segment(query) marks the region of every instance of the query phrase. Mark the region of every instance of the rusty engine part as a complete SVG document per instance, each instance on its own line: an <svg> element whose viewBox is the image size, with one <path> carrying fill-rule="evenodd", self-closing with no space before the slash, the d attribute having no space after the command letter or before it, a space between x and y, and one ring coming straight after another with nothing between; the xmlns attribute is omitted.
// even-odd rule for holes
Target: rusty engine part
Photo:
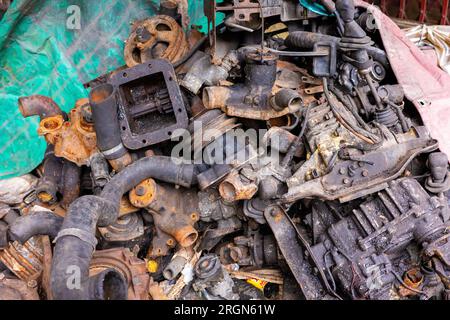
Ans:
<svg viewBox="0 0 450 320"><path fill-rule="evenodd" d="M227 116L219 110L209 110L194 118L193 122L188 129L193 138L186 139L183 143L187 144L188 158L193 153L193 159L204 158L202 162L207 166L197 177L200 189L204 190L211 186L215 185L220 181L231 171L233 167L242 165L255 153L254 146L242 139L228 139L228 134L241 126L236 119Z"/></svg>
<svg viewBox="0 0 450 320"><path fill-rule="evenodd" d="M206 85L210 86L215 85L219 85L221 81L223 81L227 79L232 68L239 64L239 58L237 52L231 50L220 60L220 64L218 63L215 64L211 62L211 57L207 55L196 60L188 72L180 82L180 85L187 89L194 94L198 94L202 86Z"/></svg>
<svg viewBox="0 0 450 320"><path fill-rule="evenodd" d="M195 272L197 279L193 285L195 290L199 292L208 300L212 299L211 296L229 300L235 300L239 298L239 295L233 291L234 287L234 283L230 276L221 264L218 256L213 254L208 254L199 259L199 260L195 266Z"/></svg>
<svg viewBox="0 0 450 320"><path fill-rule="evenodd" d="M157 184L154 179L147 179L138 184L130 193L130 201L134 206L147 209L153 217L155 229L155 234L152 241L152 248L149 256L156 257L166 255L169 249L173 247L178 243L183 247L188 247L194 244L198 237L198 233L194 227L195 222L199 220L199 210L196 201L197 197L194 191L186 190L180 190L168 185Z"/></svg>
<svg viewBox="0 0 450 320"><path fill-rule="evenodd" d="M273 266L278 264L278 257L276 239L271 235L263 235L258 232L254 232L251 236L239 236L234 238L232 242L220 247L219 256L222 263L227 264L236 263L240 266L255 266L259 267L266 266Z"/></svg>
<svg viewBox="0 0 450 320"><path fill-rule="evenodd" d="M263 120L280 117L289 113L295 113L301 108L302 104L301 96L293 90L289 89L284 89L274 92L277 70L277 61L278 57L274 54L269 52L250 52L246 53L245 78L245 84L237 84L231 87L217 86L206 87L203 92L203 104L208 109L219 108L228 115L238 117Z"/></svg>
<svg viewBox="0 0 450 320"><path fill-rule="evenodd" d="M124 51L125 61L128 67L133 67L142 63L146 63L153 59L166 59L173 63L181 59L189 51L189 44L182 28L175 19L167 15L159 15L138 22L133 25L133 29L126 43Z"/></svg>
<svg viewBox="0 0 450 320"><path fill-rule="evenodd" d="M100 245L101 248L106 249L114 247L124 247L132 249L136 245L140 245L143 239L145 233L143 219L139 213L130 213L119 218L118 218L116 222L106 227L100 227L99 231L102 237L102 242Z"/></svg>
<svg viewBox="0 0 450 320"><path fill-rule="evenodd" d="M59 299L101 300L194 299L217 300L258 299L421 299L450 299L450 175L448 157L439 146L433 131L419 106L431 110L440 106L420 100L412 92L391 52L400 52L402 47L420 61L416 48L400 41L394 47L384 28L370 25L369 15L379 10L351 0L318 1L328 14L313 12L295 0L245 0L203 1L208 23L208 35L182 29L188 26L187 1L160 1L159 15L136 22L123 50L127 65L91 81L89 99L80 99L67 115L50 98L41 96L20 97L18 106L23 116L40 116L39 134L45 136L48 146L42 165L35 171L41 178L20 203L0 204L0 299ZM448 79L427 63L430 79ZM79 274L79 286L71 287L72 271ZM224 22L216 26L216 12L225 13ZM53 210L45 213L36 204Z"/></svg>
<svg viewBox="0 0 450 320"><path fill-rule="evenodd" d="M239 208L235 203L231 203L220 197L219 193L214 189L210 188L206 190L198 192L198 204L200 216L200 221L210 224L207 230L204 231L202 241L200 247L206 250L210 250L218 244L222 238L239 230L242 228L242 221L238 218L239 214Z"/></svg>
<svg viewBox="0 0 450 320"><path fill-rule="evenodd" d="M346 216L338 217L339 211L332 215L333 208L324 203L314 202L311 214L306 218L315 236L312 240L311 250L323 271L328 273L330 282L337 278L348 296L367 297L371 299L394 299L392 288L398 288L398 275L402 275L409 270L400 269L401 264L397 261L415 261L424 263L435 257L448 266L448 242L443 239L449 238L446 225L449 218L447 198L434 196L430 197L416 180L404 178L392 181L387 188L357 206ZM424 253L420 256L415 256L411 246L416 246ZM422 286L419 284L416 289L420 291Z"/></svg>
<svg viewBox="0 0 450 320"><path fill-rule="evenodd" d="M88 164L89 158L92 154L96 152L97 144L96 137L93 124L90 118L82 111L89 107L87 99L81 99L76 102L75 108L69 113L69 121L65 121L64 117L60 114L42 118L38 130L38 134L45 136L48 143L54 145L54 150L55 156L64 158L80 166Z"/></svg>
<svg viewBox="0 0 450 320"><path fill-rule="evenodd" d="M124 278L127 285L127 299L132 300L149 300L148 289L149 291L150 278L147 272L145 261L141 260L134 256L130 250L122 248L115 248L112 249L96 251L94 254L89 267L89 274L94 275L103 272L104 270L111 269L115 270Z"/></svg>
<svg viewBox="0 0 450 320"><path fill-rule="evenodd" d="M146 62L113 75L110 81L118 95L120 131L123 143L129 149L138 149L159 143L171 139L172 133L177 129L186 129L188 125L188 117L172 65L165 60L153 59Z"/></svg>

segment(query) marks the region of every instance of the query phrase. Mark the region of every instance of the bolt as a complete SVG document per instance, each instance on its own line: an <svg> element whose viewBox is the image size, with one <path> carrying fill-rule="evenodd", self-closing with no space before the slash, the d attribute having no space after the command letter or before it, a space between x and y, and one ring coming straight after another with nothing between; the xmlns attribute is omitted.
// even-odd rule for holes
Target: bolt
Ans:
<svg viewBox="0 0 450 320"><path fill-rule="evenodd" d="M252 102L252 97L250 96L245 96L244 101L245 104L251 104Z"/></svg>
<svg viewBox="0 0 450 320"><path fill-rule="evenodd" d="M368 175L368 170L364 169L361 174L362 174L363 177L367 177Z"/></svg>
<svg viewBox="0 0 450 320"><path fill-rule="evenodd" d="M146 188L143 186L138 186L135 191L136 195L141 196L145 195L146 191Z"/></svg>
<svg viewBox="0 0 450 320"><path fill-rule="evenodd" d="M200 267L203 268L203 269L208 267L210 263L210 260L205 260L201 263Z"/></svg>
<svg viewBox="0 0 450 320"><path fill-rule="evenodd" d="M339 169L339 173L342 175L346 173L346 171L344 167L342 167Z"/></svg>
<svg viewBox="0 0 450 320"><path fill-rule="evenodd" d="M270 210L270 214L273 218L274 217L277 215L277 211L273 208L271 209Z"/></svg>
<svg viewBox="0 0 450 320"><path fill-rule="evenodd" d="M350 179L346 178L344 178L343 181L344 184L346 184L350 183Z"/></svg>
<svg viewBox="0 0 450 320"><path fill-rule="evenodd" d="M30 280L27 282L27 286L31 288L35 288L37 285L37 281L35 280Z"/></svg>

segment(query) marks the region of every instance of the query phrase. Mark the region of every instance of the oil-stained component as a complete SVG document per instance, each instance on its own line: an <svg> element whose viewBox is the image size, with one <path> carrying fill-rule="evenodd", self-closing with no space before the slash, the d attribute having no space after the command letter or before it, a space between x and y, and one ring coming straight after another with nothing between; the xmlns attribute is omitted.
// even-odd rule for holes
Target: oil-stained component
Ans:
<svg viewBox="0 0 450 320"><path fill-rule="evenodd" d="M326 299L334 298L325 292L325 288L318 278L314 273L313 266L305 261L306 255L303 254L304 248L300 244L298 240L298 235L296 227L286 215L283 209L278 206L270 205L264 211L264 216L273 233L282 254L291 270L293 275L297 282L305 299L309 300Z"/></svg>
<svg viewBox="0 0 450 320"><path fill-rule="evenodd" d="M429 138L427 133L423 131L420 126L407 133L396 135L386 129L383 133L385 139L379 146L369 147L369 151L358 150L358 147L350 146L335 153L340 159L327 170L325 176L317 176L305 182L305 170L301 166L294 175L287 180L289 190L283 197L283 201L290 202L300 199L316 197L325 200L331 200L338 199L342 202L349 201L385 188L388 182L398 177L414 157L421 153L429 152L438 149L437 141Z"/></svg>
<svg viewBox="0 0 450 320"><path fill-rule="evenodd" d="M207 230L204 231L200 248L207 250L211 250L225 236L241 229L242 225L241 221L238 217L239 213L239 208L237 204L233 202L229 202L222 198L220 196L216 189L209 188L204 191L200 191L198 194L198 204L201 222L214 223L214 226L210 226Z"/></svg>
<svg viewBox="0 0 450 320"><path fill-rule="evenodd" d="M181 59L189 51L189 44L182 28L175 19L167 15L159 15L137 22L133 25L133 29L126 43L124 51L125 61L128 67L133 67L139 64L148 62L153 59L166 59L172 63Z"/></svg>
<svg viewBox="0 0 450 320"><path fill-rule="evenodd" d="M101 246L101 248L105 249L113 247L126 247L132 249L135 245L139 245L144 235L144 225L142 217L139 213L131 213L118 218L116 222L106 227L100 227L99 231L103 239Z"/></svg>
<svg viewBox="0 0 450 320"><path fill-rule="evenodd" d="M199 183L200 190L204 190L210 186L214 185L224 178L232 169L230 162L234 161L237 166L254 152L253 146L240 139L227 139L227 134L242 126L238 123L236 118L229 117L219 110L209 110L194 118L194 122L187 128L194 138L185 141L190 144L188 150L192 150L194 159L203 159L203 162L208 165L208 168L199 173L197 178ZM210 158L209 155L215 155Z"/></svg>
<svg viewBox="0 0 450 320"><path fill-rule="evenodd" d="M187 89L192 93L197 94L203 85L211 86L221 84L219 82L227 79L232 68L238 65L239 61L236 51L231 50L219 63L215 64L211 62L211 58L208 54L197 60L189 70L188 72L180 82L180 85Z"/></svg>
<svg viewBox="0 0 450 320"><path fill-rule="evenodd" d="M236 215L238 210L238 206L235 203L229 202L222 198L216 190L212 188L209 188L204 191L200 191L198 194L198 203L200 216L200 220L206 222L218 221L230 218Z"/></svg>
<svg viewBox="0 0 450 320"><path fill-rule="evenodd" d="M153 217L155 228L155 234L152 241L152 251L150 256L156 256L166 255L169 249L173 247L178 243L183 247L188 247L194 244L199 234L193 226L199 219L198 199L194 190L181 190L169 185L157 183L152 179L147 179L136 186L130 193L130 202L135 206L141 208L146 208Z"/></svg>
<svg viewBox="0 0 450 320"><path fill-rule="evenodd" d="M286 89L276 92L275 84L277 73L277 56L271 53L252 52L248 52L246 56L245 75L245 82L234 85L230 87L218 86L214 86L206 87L203 92L203 104L208 109L212 109L219 108L230 116L262 120L266 120L280 117L289 113L297 112L302 106L302 100L299 94L291 89Z"/></svg>
<svg viewBox="0 0 450 320"><path fill-rule="evenodd" d="M239 295L234 292L234 282L222 265L218 256L214 254L208 254L199 259L195 267L195 274L197 278L194 282L193 286L196 291L200 291L204 295L210 295L220 298L218 299L235 300L239 300Z"/></svg>
<svg viewBox="0 0 450 320"><path fill-rule="evenodd" d="M272 235L263 235L256 231L254 234L247 236L239 236L234 238L233 241L221 247L219 253L221 262L225 264L237 263L241 266L255 266L259 267L276 265L278 262L278 256L276 240Z"/></svg>
<svg viewBox="0 0 450 320"><path fill-rule="evenodd" d="M219 190L222 197L227 201L232 202L247 199L251 199L255 195L258 190L258 186L255 180L247 177L243 174L240 174L236 171L232 171L226 178L219 186Z"/></svg>
<svg viewBox="0 0 450 320"><path fill-rule="evenodd" d="M34 95L27 97L19 97L18 102L19 109L22 115L26 118L31 116L38 115L41 121L46 118L59 116L63 116L63 112L55 102L50 98L45 96L39 95Z"/></svg>
<svg viewBox="0 0 450 320"><path fill-rule="evenodd" d="M266 221L264 217L264 211L267 206L269 203L269 201L260 199L261 198L255 197L254 198L247 200L246 199L243 203L243 211L244 215L256 221L257 223L262 224L266 224Z"/></svg>
<svg viewBox="0 0 450 320"><path fill-rule="evenodd" d="M414 254L412 248L405 250L414 242L422 248L421 258L427 260L435 257L445 265L449 265L449 250L448 233L445 226L449 218L448 205L446 198L436 196L430 197L417 181L413 179L404 178L395 180L389 183L389 187L370 197L352 210L346 215L342 209L337 211L344 215L340 218L336 214L332 214L331 207L319 202L315 202L309 224L317 235L310 249L323 271L331 270L335 281L339 282L347 293L354 297L364 297L372 299L395 299L390 290L398 277L408 270L401 269L408 265L397 261L407 261L419 259L419 253ZM423 289L419 289L419 294L423 295Z"/></svg>
<svg viewBox="0 0 450 320"><path fill-rule="evenodd" d="M93 255L89 269L90 275L94 275L107 269L113 269L120 273L125 279L128 286L128 300L149 300L148 289L149 291L150 278L148 274L145 261L137 258L129 249L119 248L113 248L115 249L102 250L96 251Z"/></svg>
<svg viewBox="0 0 450 320"><path fill-rule="evenodd" d="M293 142L295 140L296 136L287 130L284 129L277 126L272 126L266 133L263 137L263 144L270 147L272 150L276 150L284 154L288 151L289 147ZM304 147L303 149L301 145L296 151L295 156L299 158L304 156L305 152Z"/></svg>
<svg viewBox="0 0 450 320"><path fill-rule="evenodd" d="M120 130L122 140L124 145L129 149L135 150L171 139L172 133L177 129L186 129L188 125L188 118L186 110L172 65L165 60L153 59L141 64L118 72L111 77L110 82L114 87L118 97Z"/></svg>

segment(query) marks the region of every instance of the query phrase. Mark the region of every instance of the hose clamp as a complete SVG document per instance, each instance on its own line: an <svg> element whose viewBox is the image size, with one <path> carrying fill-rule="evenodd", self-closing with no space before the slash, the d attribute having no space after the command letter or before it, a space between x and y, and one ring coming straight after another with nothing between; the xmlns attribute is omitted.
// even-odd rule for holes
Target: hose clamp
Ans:
<svg viewBox="0 0 450 320"><path fill-rule="evenodd" d="M108 159L115 159L121 156L125 153L126 150L123 144L121 143L116 146L112 148L107 150L101 151L105 158Z"/></svg>
<svg viewBox="0 0 450 320"><path fill-rule="evenodd" d="M57 240L62 237L67 236L72 236L76 237L82 241L87 243L91 245L95 251L96 246L98 242L95 236L88 232L84 230L76 228L68 228L60 231L57 236L53 241L55 244Z"/></svg>

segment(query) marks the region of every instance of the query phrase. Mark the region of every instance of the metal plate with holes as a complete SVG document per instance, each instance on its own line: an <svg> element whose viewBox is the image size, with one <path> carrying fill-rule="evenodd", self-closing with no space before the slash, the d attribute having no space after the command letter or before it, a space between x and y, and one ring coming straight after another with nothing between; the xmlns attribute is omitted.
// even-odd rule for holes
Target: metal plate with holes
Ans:
<svg viewBox="0 0 450 320"><path fill-rule="evenodd" d="M174 69L170 63L161 59L154 59L142 64L115 73L111 78L110 83L115 87L119 103L119 118L122 141L127 148L134 150L159 143L170 139L174 130L181 128L185 129L188 125L188 117L177 81Z"/></svg>

